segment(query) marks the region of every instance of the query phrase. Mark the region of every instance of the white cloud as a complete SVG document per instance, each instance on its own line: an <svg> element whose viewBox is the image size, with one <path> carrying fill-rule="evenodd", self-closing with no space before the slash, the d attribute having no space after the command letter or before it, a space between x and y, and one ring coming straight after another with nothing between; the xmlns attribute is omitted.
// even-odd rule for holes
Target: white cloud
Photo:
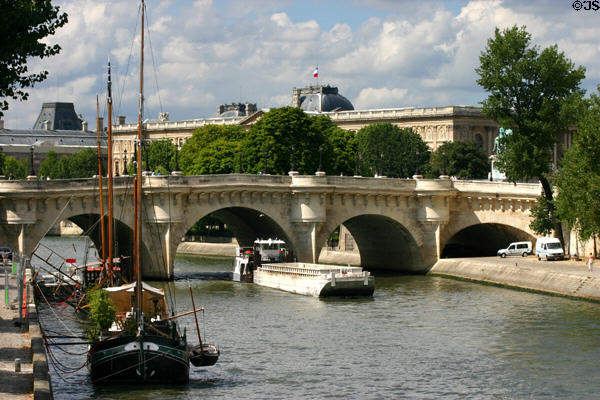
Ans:
<svg viewBox="0 0 600 400"><path fill-rule="evenodd" d="M367 88L362 89L357 99L355 100L354 105L356 109L385 108L396 107L404 98L408 92L408 90L404 88Z"/></svg>
<svg viewBox="0 0 600 400"><path fill-rule="evenodd" d="M575 12L569 3L544 1L488 0L449 3L441 1L421 2L370 0L343 2L337 13L327 17L320 7L328 4L317 1L303 6L300 0L218 0L184 1L163 0L148 3L148 19L151 25L147 46L145 70L147 115L154 117L160 111L158 97L155 93L154 68L158 69L161 103L173 120L214 116L218 104L239 101L256 102L259 108L289 105L292 88L314 83L311 70L319 63L320 82L333 85L358 108L370 108L464 104L476 105L486 94L476 85L478 58L494 28L526 25L535 43L543 47L556 43L574 63L587 67L586 89L594 91L600 77L600 30L592 13ZM44 69L50 72L48 80L29 90L31 98L26 102L11 102L5 125L15 128L28 128L32 126L44 101L74 101L77 112L92 120L95 116L95 93L105 91L106 59L111 56L116 91L122 103L121 113L135 120L137 104L138 38L132 46L138 3L131 0L62 0L58 3L69 15L69 23L46 42L61 44L62 50L59 56L29 61L29 70L33 72Z"/></svg>

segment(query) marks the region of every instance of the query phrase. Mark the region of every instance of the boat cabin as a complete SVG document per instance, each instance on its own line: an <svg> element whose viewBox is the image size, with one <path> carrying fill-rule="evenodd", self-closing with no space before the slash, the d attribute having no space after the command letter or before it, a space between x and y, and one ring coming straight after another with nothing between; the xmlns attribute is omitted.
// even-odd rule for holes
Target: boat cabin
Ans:
<svg viewBox="0 0 600 400"><path fill-rule="evenodd" d="M256 253L260 254L261 262L282 262L286 261L287 251L285 247L285 241L278 239L257 239L254 243L254 248Z"/></svg>

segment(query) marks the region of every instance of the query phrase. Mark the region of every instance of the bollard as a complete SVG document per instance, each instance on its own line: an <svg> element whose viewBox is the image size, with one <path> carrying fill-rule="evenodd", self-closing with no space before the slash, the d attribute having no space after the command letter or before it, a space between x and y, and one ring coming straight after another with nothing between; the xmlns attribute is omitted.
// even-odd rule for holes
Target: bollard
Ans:
<svg viewBox="0 0 600 400"><path fill-rule="evenodd" d="M21 372L21 359L19 358L15 358L15 372Z"/></svg>
<svg viewBox="0 0 600 400"><path fill-rule="evenodd" d="M8 297L9 297L8 293L9 289L8 280L8 270L6 269L4 270L5 278L5 306L8 307L9 305L9 301Z"/></svg>

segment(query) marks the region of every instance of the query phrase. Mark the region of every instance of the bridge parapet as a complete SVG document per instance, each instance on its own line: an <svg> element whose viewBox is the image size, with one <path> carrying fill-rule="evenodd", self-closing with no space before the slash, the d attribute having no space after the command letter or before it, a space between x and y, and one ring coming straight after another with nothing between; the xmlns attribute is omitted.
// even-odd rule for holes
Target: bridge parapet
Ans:
<svg viewBox="0 0 600 400"><path fill-rule="evenodd" d="M497 224L511 226L528 233L529 210L536 202L541 190L539 184L517 184L482 181L454 181L447 179L409 179L304 175L282 176L274 175L229 174L193 176L145 176L143 182L146 208L143 238L153 263L168 263L167 278L172 276L173 255L187 229L202 217L214 213L226 218L228 225L237 224L244 241L251 243L256 237L274 232L275 227L293 246L300 261L316 261L321 248L335 227L353 219L352 229L363 229L362 239L377 235L402 237L405 242L414 243L414 258L429 266L439 258L445 242L458 231L474 224ZM69 218L77 223L91 221L99 215L98 178L39 181L0 181L0 245L6 244L25 252L31 251L54 222ZM132 226L132 177L116 177L114 183L116 217L124 228ZM378 256L380 242L372 241L372 246L358 246L362 253ZM392 222L404 228L386 232ZM158 234L158 239L151 239L152 233ZM270 220L269 225L264 223L266 215ZM386 247L393 248L392 238ZM263 225L263 231L252 225Z"/></svg>

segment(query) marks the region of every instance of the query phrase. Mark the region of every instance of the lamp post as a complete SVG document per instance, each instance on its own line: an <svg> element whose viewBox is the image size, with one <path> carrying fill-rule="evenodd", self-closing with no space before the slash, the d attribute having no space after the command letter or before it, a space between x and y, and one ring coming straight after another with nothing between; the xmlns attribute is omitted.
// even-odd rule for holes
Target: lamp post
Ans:
<svg viewBox="0 0 600 400"><path fill-rule="evenodd" d="M34 161L34 148L33 144L30 148L30 172L29 174L30 176L35 178Z"/></svg>
<svg viewBox="0 0 600 400"><path fill-rule="evenodd" d="M178 149L176 145L175 147L175 164L174 169L171 173L171 175L176 176L181 176L182 174L182 172L180 170L178 159L179 150ZM180 142L181 144L181 139Z"/></svg>
<svg viewBox="0 0 600 400"><path fill-rule="evenodd" d="M415 175L419 175L419 167L420 161L419 156L420 154L418 150L416 152L416 168Z"/></svg>
<svg viewBox="0 0 600 400"><path fill-rule="evenodd" d="M295 147L293 144L291 147L291 169L288 173L288 175L292 176L293 175L297 175L298 173L296 170L295 151Z"/></svg>
<svg viewBox="0 0 600 400"><path fill-rule="evenodd" d="M124 176L128 176L127 164L128 160L127 155L127 151L125 148L123 151L123 170L122 175Z"/></svg>
<svg viewBox="0 0 600 400"><path fill-rule="evenodd" d="M142 146L144 147L143 152L145 156L145 164L144 174L146 175L150 175L149 162L149 146L145 145L147 146Z"/></svg>
<svg viewBox="0 0 600 400"><path fill-rule="evenodd" d="M319 162L318 171L321 172L322 172L322 157L323 147L321 144L319 147Z"/></svg>
<svg viewBox="0 0 600 400"><path fill-rule="evenodd" d="M442 168L442 175L446 175L446 152L444 149L442 152L443 161Z"/></svg>
<svg viewBox="0 0 600 400"><path fill-rule="evenodd" d="M357 152L357 157L356 161L354 177L360 177L360 162L362 159L362 154L359 152Z"/></svg>
<svg viewBox="0 0 600 400"><path fill-rule="evenodd" d="M416 158L416 169L415 173L412 178L416 180L421 179L423 179L423 177L420 173L420 153L417 149L415 152Z"/></svg>
<svg viewBox="0 0 600 400"><path fill-rule="evenodd" d="M2 163L0 161L0 179L4 179L4 176L2 167ZM2 154L3 154L3 150L1 146L0 148L0 160L2 160L3 159Z"/></svg>
<svg viewBox="0 0 600 400"><path fill-rule="evenodd" d="M380 155L381 163L381 167L379 176L382 177L384 177L384 154L382 151Z"/></svg>
<svg viewBox="0 0 600 400"><path fill-rule="evenodd" d="M268 151L266 150L265 149L263 153L264 155L264 160L263 173L264 175L268 174L267 163Z"/></svg>

